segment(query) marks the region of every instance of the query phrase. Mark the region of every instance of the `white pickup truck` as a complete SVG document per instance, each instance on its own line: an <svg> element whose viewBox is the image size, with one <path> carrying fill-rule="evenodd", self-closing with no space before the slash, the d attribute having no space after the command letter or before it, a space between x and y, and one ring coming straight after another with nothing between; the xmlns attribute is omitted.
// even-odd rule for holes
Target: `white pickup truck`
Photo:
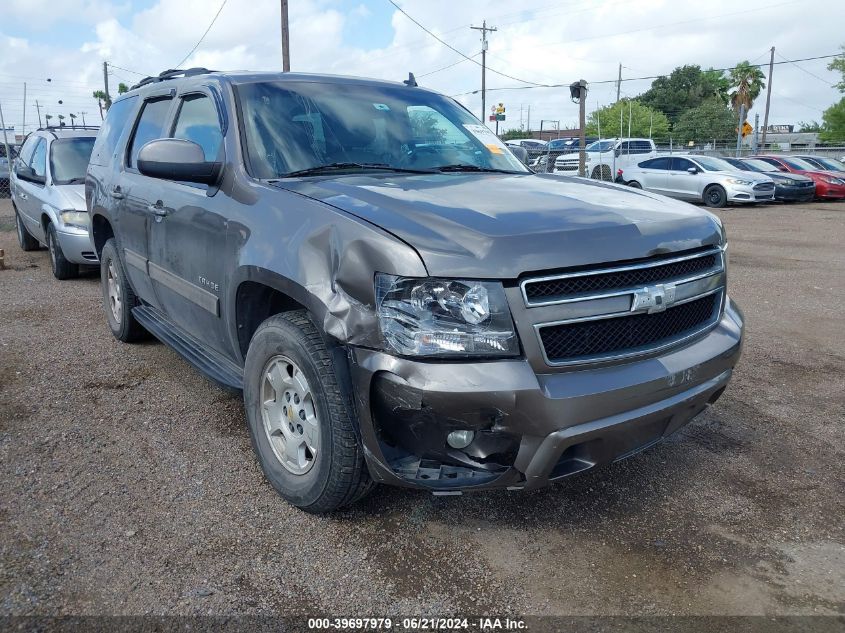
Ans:
<svg viewBox="0 0 845 633"><path fill-rule="evenodd" d="M586 147L586 175L591 178L612 181L618 171L633 162L639 162L658 154L653 140L645 138L612 138L596 141ZM578 175L579 153L562 154L556 158L553 172L571 175Z"/></svg>

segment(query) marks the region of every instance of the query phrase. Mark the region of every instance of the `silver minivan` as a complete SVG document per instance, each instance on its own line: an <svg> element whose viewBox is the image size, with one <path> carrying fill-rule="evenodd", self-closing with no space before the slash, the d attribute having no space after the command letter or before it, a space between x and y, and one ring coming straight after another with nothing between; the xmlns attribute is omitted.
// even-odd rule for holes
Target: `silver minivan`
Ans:
<svg viewBox="0 0 845 633"><path fill-rule="evenodd" d="M98 128L45 128L32 133L26 139L10 176L11 190L17 233L20 246L25 251L34 250L44 245L48 248L53 274L58 279L69 279L78 275L80 265L98 265L99 261L91 242L88 231L89 218L86 208L84 184L86 171Z"/></svg>
<svg viewBox="0 0 845 633"><path fill-rule="evenodd" d="M622 170L621 179L630 186L684 200L704 202L708 207L723 207L729 203L750 203L769 202L774 199L775 185L772 179L764 174L740 171L721 158L698 155L672 155L652 158Z"/></svg>

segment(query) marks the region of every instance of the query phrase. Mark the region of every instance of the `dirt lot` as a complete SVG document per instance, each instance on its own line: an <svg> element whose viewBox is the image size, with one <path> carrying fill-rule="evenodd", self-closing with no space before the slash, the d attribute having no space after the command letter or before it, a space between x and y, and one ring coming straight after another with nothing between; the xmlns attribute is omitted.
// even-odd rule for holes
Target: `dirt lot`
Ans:
<svg viewBox="0 0 845 633"><path fill-rule="evenodd" d="M9 200L0 200L0 247L5 249L8 270L0 271L0 614L125 614L264 613L362 615L463 612L513 614L845 614L845 320L845 202L726 210L720 213L730 234L731 292L748 319L746 350L733 382L720 402L665 444L629 460L533 494L491 493L443 498L383 487L361 505L332 517L313 517L285 505L263 479L251 449L240 400L211 385L162 344L122 345L113 340L104 322L97 275L60 283L50 274L47 252L22 253L12 231Z"/></svg>

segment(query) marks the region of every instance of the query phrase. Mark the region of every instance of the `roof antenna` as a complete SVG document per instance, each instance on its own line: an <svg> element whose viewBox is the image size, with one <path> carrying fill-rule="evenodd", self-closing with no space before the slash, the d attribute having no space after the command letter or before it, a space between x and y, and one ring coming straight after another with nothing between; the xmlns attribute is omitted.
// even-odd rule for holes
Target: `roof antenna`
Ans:
<svg viewBox="0 0 845 633"><path fill-rule="evenodd" d="M409 71L408 79L403 81L403 83L410 87L417 87L418 85L413 73Z"/></svg>

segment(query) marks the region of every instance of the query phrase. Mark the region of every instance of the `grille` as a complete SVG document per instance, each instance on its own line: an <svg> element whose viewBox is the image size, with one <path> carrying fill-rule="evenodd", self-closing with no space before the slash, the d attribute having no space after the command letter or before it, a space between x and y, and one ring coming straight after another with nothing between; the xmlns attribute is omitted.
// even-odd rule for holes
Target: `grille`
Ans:
<svg viewBox="0 0 845 633"><path fill-rule="evenodd" d="M578 295L616 290L660 282L666 282L691 276L715 269L720 262L716 253L705 253L700 257L662 264L657 260L653 266L649 265L628 270L623 270L532 282L525 283L525 295L529 303L538 303L555 300L571 295Z"/></svg>
<svg viewBox="0 0 845 633"><path fill-rule="evenodd" d="M807 188L816 186L814 185L816 184L812 181L798 181L798 183L797 183L799 187L807 187Z"/></svg>
<svg viewBox="0 0 845 633"><path fill-rule="evenodd" d="M716 311L720 304L721 292L709 295L668 309L664 312L653 314L644 313L614 318L547 326L540 329L540 337L548 359L552 362L561 362L601 356L621 354L644 347L656 347L693 333L713 321Z"/></svg>
<svg viewBox="0 0 845 633"><path fill-rule="evenodd" d="M755 191L773 191L775 187L774 183L761 183L754 186L753 189Z"/></svg>

